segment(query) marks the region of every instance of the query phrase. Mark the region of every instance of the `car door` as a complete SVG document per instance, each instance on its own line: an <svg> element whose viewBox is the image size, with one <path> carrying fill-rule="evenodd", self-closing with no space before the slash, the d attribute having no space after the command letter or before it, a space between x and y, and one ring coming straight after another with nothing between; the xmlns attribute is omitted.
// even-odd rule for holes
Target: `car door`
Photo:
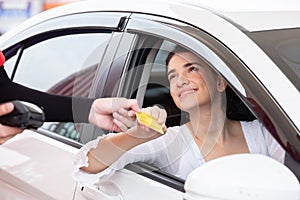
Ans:
<svg viewBox="0 0 300 200"><path fill-rule="evenodd" d="M97 70L109 71L111 60L110 54L106 54L107 49L113 53L117 47L122 34L119 27L129 14L123 13L92 13L75 14L58 17L35 24L16 34L8 40L3 41L0 45L6 56L5 68L13 81L31 88L42 91L60 95L89 97L95 75ZM26 131L5 144L1 145L0 153L4 158L0 164L1 177L0 175L1 199L19 198L24 199L72 199L76 183L72 178L71 173L73 166L74 155L82 144L79 140L79 130L82 124L50 122L52 123L45 123L43 127L35 131ZM105 60L107 65L101 65ZM100 70L100 65L105 68Z"/></svg>
<svg viewBox="0 0 300 200"><path fill-rule="evenodd" d="M132 38L123 52L121 57L115 57L113 62L120 64L121 59L123 67L113 64L107 80L107 85L95 84L94 96L101 92L101 96L119 96L138 99L140 106L144 107L158 104L167 110L168 115L167 126L177 126L188 122L188 116L174 105L169 93L165 61L167 55L175 45L183 46L206 60L213 69L224 77L228 82L230 90L228 94L231 98L227 105L233 111L228 113L229 119L245 121L259 120L268 130L271 138L276 138L279 144L287 150L287 156L296 156L286 148L287 143L285 141L288 136L283 130L292 126L288 119L265 88L257 79L245 62L236 56L231 49L213 36L202 30L186 23L166 18L141 14L132 14L125 30L125 34ZM77 188L75 198L110 199L181 199L184 192L184 179L175 176L147 163L136 163L127 165L124 169L118 171L107 179L100 180L95 186L84 186L80 184ZM281 122L273 121L270 115L273 111L280 115ZM106 133L93 130L94 134L92 139ZM271 128L276 125L276 131ZM84 133L83 137L89 138ZM292 131L297 134L297 130Z"/></svg>

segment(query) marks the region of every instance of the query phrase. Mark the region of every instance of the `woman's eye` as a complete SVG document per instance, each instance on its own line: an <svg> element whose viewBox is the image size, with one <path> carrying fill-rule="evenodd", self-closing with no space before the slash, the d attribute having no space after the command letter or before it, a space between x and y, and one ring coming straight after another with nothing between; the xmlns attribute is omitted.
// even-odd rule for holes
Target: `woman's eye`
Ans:
<svg viewBox="0 0 300 200"><path fill-rule="evenodd" d="M189 69L189 71L199 71L199 69L197 67L193 66L192 65Z"/></svg>
<svg viewBox="0 0 300 200"><path fill-rule="evenodd" d="M170 81L176 77L175 75L169 75L169 81Z"/></svg>

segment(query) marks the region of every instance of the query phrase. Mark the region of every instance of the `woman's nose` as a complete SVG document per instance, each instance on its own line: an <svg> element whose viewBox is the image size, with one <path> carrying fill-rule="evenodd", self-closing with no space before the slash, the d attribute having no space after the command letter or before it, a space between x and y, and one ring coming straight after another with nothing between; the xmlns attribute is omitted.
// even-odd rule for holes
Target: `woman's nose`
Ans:
<svg viewBox="0 0 300 200"><path fill-rule="evenodd" d="M180 87L184 85L184 84L188 84L189 82L187 78L182 74L179 74L178 76L177 83L176 83L178 87Z"/></svg>

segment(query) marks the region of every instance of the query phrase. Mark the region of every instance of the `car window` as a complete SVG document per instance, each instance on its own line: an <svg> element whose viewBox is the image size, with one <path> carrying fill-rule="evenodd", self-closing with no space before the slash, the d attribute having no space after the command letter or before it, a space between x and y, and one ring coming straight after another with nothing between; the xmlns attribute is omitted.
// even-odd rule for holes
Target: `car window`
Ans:
<svg viewBox="0 0 300 200"><path fill-rule="evenodd" d="M143 107L158 105L166 110L168 114L168 118L166 123L168 127L183 125L189 121L189 117L188 114L180 110L174 103L170 94L169 85L166 70L166 60L168 55L173 49L175 45L183 45L161 38L156 38L150 35L140 35L143 39L141 44L137 44L135 51L134 49L135 54L139 55L132 70L135 71L135 75L138 79L139 83L135 85L131 91L131 98L137 98ZM266 116L260 108L256 107L256 102L240 93L236 89L231 83L229 78L226 91L227 107L227 112L226 114L229 119L241 121L245 124L249 122L257 123L255 121L257 118L259 122L256 131L262 134L251 136L254 137L262 137L269 149L270 156L284 163L284 154L285 150L280 147L280 139L276 133L277 132L272 132L272 125L265 118ZM218 68L213 64L206 60L210 68L220 75L224 75L217 70ZM262 146L250 146L250 152L255 152L257 148L266 148ZM202 59L206 59L210 52L201 55L201 52L197 55ZM129 84L133 85L132 80L135 80L131 74ZM249 137L249 132L245 131L245 137ZM279 142L279 143L274 139L276 138ZM170 172L167 172L166 175Z"/></svg>
<svg viewBox="0 0 300 200"><path fill-rule="evenodd" d="M43 91L47 91L56 84L65 79L72 74L89 67L99 62L103 53L105 48L98 48L102 45L105 45L111 34L79 34L77 35L68 35L54 38L44 41L25 49L19 63L16 73L14 77L14 81L33 88ZM91 54L93 53L99 56L92 57ZM98 52L94 52L97 48Z"/></svg>
<svg viewBox="0 0 300 200"><path fill-rule="evenodd" d="M42 91L59 95L88 97L96 70L104 52L109 39L112 35L109 33L87 33L83 34L67 35L53 38L40 42L25 49L22 54L16 71L13 78L14 82ZM53 122L44 124L42 128L58 133L60 135L77 141L79 137L79 133L78 131L80 126L70 122L63 123ZM8 64L8 71L13 71L11 69L16 56L14 56Z"/></svg>
<svg viewBox="0 0 300 200"><path fill-rule="evenodd" d="M5 61L5 71L6 71L8 76L11 77L13 73L13 71L17 58L16 54L15 56L14 56L9 59Z"/></svg>
<svg viewBox="0 0 300 200"><path fill-rule="evenodd" d="M257 31L259 32L248 33L249 37L251 37L256 43L258 45L264 50L277 65L280 69L291 81L300 92L300 70L299 61L300 55L299 57L300 47L300 36L299 38L300 28L296 29L275 30L271 31Z"/></svg>

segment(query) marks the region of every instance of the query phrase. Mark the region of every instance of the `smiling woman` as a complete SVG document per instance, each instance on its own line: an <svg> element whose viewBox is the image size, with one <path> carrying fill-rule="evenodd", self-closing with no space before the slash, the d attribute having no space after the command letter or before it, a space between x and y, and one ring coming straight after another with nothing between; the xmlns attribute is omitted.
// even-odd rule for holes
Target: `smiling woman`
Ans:
<svg viewBox="0 0 300 200"><path fill-rule="evenodd" d="M136 162L145 162L156 166L164 171L172 174L182 179L186 179L187 175L197 167L211 160L231 154L251 153L267 155L283 163L285 152L274 139L270 137L265 128L256 120L247 122L228 119L226 116L226 91L227 83L224 78L212 70L210 65L206 63L203 59L179 46L169 54L166 61L168 78L170 83L170 92L173 99L178 108L189 114L189 122L180 126L170 127L164 135L141 129L138 125L126 132L118 134L110 134L90 142L79 151L76 161L75 179L88 183L95 183L104 176L113 174L115 170L123 168L126 164ZM144 111L148 111L152 115L158 117L158 121L163 124L166 116L154 107L149 107Z"/></svg>
<svg viewBox="0 0 300 200"><path fill-rule="evenodd" d="M281 166L284 157L284 165L290 167L300 180L300 139L299 84L297 51L300 23L299 0L275 1L267 0L262 3L271 2L268 6L263 5L257 0L246 2L235 0L222 1L214 0L191 0L187 2L180 0L161 1L133 0L99 0L95 1L82 1L50 9L32 18L25 23L0 38L0 46L7 58L5 68L11 80L46 92L50 88L53 93L70 95L79 94L92 98L115 97L135 98L141 107L150 107L157 105L165 108L168 114L166 121L168 128L166 134L135 147L126 152L108 168L98 174L88 174L82 171L77 171L83 181L88 180L95 185L84 187L74 181L74 185L61 184L58 192L57 183L62 183L71 178L69 173L62 169L72 169L76 148L68 159L45 159L56 147L49 145L49 151L41 149L33 151L25 141L32 140L32 136L46 135L43 144L66 143L60 150L67 151L66 146L80 147L88 143L81 151L85 160L84 167L89 164L84 153L91 152L90 148L103 149L102 140L118 134L112 133L107 136L108 131L83 123L78 132L79 139L75 141L57 134L45 127L35 131L28 131L31 135L20 134L21 142L1 145L0 152L7 153L2 148L9 148L13 151L30 158L40 157L27 164L38 163L29 174L36 174L35 179L28 177L28 165L7 166L1 165L1 170L14 177L2 182L13 183L4 188L2 183L0 198L6 200L9 189L13 187L27 194L29 185L37 191L46 192L53 199L81 199L84 195L91 199L119 198L144 200L161 199L182 200L184 192L199 184L188 185L184 188L185 180L177 177L184 177L199 166L210 168L209 162L228 157L223 155L242 152L251 157L256 153L266 156ZM171 85L166 75L166 58L177 44L188 51L175 54L171 59L170 74L179 82ZM258 180L262 179L271 184L275 176L265 174L249 173L252 168L242 167L241 175L247 180ZM88 155L98 158L102 156L112 157L116 151L103 151ZM239 157L234 163L228 162L229 170L242 165L230 166L244 161ZM121 170L126 163L137 161L142 163L133 163ZM25 184L21 185L12 181L21 179ZM90 66L95 66L91 72L84 70ZM202 182L209 178L194 177ZM270 188L270 194L281 191ZM232 182L226 178L225 185L229 186ZM62 106L59 112L66 112L66 108ZM201 193L204 188L194 188ZM229 196L234 191L228 188ZM282 148L286 151L281 158ZM80 83L72 86L77 79ZM263 189L263 184L255 191ZM177 105L173 101L170 89ZM123 145L129 145L124 139ZM98 178L107 172L107 176ZM63 194L68 194L67 198L63 198ZM267 162L263 158L262 165ZM90 57L96 58L90 62ZM219 189L225 188L219 185Z"/></svg>

